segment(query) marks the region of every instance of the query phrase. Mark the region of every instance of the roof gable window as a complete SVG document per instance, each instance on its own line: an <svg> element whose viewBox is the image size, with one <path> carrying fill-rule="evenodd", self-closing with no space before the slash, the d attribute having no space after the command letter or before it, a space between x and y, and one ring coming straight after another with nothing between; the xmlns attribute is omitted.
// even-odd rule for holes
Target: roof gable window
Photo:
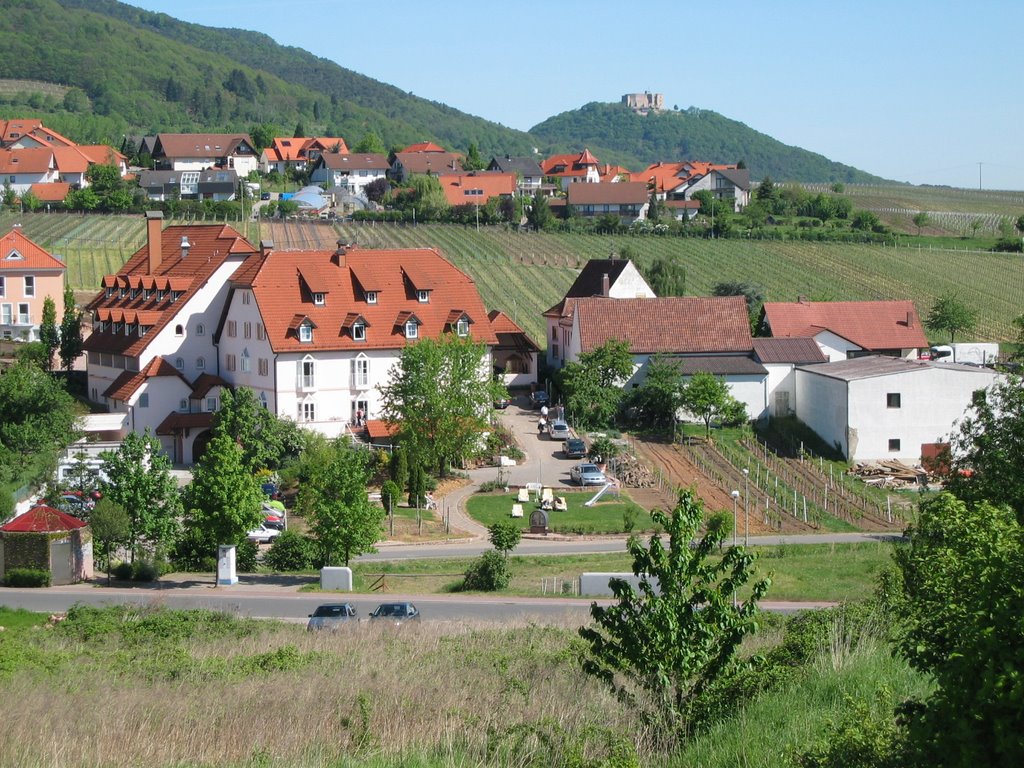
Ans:
<svg viewBox="0 0 1024 768"><path fill-rule="evenodd" d="M315 292L312 294L313 298L313 303L318 306L323 306L326 302L326 294L321 292Z"/></svg>
<svg viewBox="0 0 1024 768"><path fill-rule="evenodd" d="M16 250L11 250L9 254L4 258L7 260L23 260L24 258L20 252Z"/></svg>
<svg viewBox="0 0 1024 768"><path fill-rule="evenodd" d="M298 328L298 334L300 342L312 342L313 338L313 331L312 326L308 323L302 323Z"/></svg>
<svg viewBox="0 0 1024 768"><path fill-rule="evenodd" d="M367 304L378 304L378 291L367 291L365 294Z"/></svg>
<svg viewBox="0 0 1024 768"><path fill-rule="evenodd" d="M429 303L429 296L430 292L427 290L417 290L416 293L417 301L420 303Z"/></svg>
<svg viewBox="0 0 1024 768"><path fill-rule="evenodd" d="M456 322L456 332L459 337L468 337L470 329L469 325L469 321L464 315Z"/></svg>
<svg viewBox="0 0 1024 768"><path fill-rule="evenodd" d="M404 325L405 337L408 339L414 339L418 338L418 332L419 322L414 318L409 318Z"/></svg>
<svg viewBox="0 0 1024 768"><path fill-rule="evenodd" d="M352 326L352 338L356 341L366 341L366 323L357 320Z"/></svg>

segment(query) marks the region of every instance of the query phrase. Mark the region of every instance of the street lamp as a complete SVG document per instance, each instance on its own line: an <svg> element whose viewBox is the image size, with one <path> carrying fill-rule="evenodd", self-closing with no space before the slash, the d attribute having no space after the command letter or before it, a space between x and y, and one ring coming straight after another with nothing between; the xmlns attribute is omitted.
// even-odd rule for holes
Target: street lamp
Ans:
<svg viewBox="0 0 1024 768"><path fill-rule="evenodd" d="M749 543L749 469L745 468L742 471L745 481L744 499L745 501L745 519L744 542L745 548Z"/></svg>
<svg viewBox="0 0 1024 768"><path fill-rule="evenodd" d="M738 490L733 490L730 494L733 500L734 512L734 520L733 543L734 547L738 544L737 535L738 537L737 529L738 531L737 520L737 504L740 493Z"/></svg>

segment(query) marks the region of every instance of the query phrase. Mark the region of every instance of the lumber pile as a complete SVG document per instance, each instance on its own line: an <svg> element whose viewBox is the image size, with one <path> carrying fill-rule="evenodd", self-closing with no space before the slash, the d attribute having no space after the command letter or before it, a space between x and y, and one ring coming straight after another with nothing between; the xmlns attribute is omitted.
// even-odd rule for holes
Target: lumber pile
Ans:
<svg viewBox="0 0 1024 768"><path fill-rule="evenodd" d="M616 469L618 477L624 486L636 488L649 488L657 486L657 481L651 469L635 457L619 458Z"/></svg>
<svg viewBox="0 0 1024 768"><path fill-rule="evenodd" d="M927 481L927 473L921 466L913 466L898 460L882 460L884 461L857 462L852 472L867 484L885 487L900 487L920 484Z"/></svg>

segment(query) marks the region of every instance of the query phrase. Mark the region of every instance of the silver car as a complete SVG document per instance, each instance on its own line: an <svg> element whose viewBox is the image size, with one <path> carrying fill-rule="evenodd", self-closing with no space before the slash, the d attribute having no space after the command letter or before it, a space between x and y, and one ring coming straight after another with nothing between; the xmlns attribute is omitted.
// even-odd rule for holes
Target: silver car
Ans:
<svg viewBox="0 0 1024 768"><path fill-rule="evenodd" d="M598 468L595 464L589 463L584 463L573 466L570 470L570 479L578 484L582 486L589 485L602 485L607 482L607 478Z"/></svg>
<svg viewBox="0 0 1024 768"><path fill-rule="evenodd" d="M565 421L561 420L556 420L550 423L549 432L550 438L554 440L567 440L571 435L569 427Z"/></svg>
<svg viewBox="0 0 1024 768"><path fill-rule="evenodd" d="M311 631L328 629L335 630L344 624L357 622L356 610L349 602L341 604L327 604L319 606L309 617L307 629Z"/></svg>

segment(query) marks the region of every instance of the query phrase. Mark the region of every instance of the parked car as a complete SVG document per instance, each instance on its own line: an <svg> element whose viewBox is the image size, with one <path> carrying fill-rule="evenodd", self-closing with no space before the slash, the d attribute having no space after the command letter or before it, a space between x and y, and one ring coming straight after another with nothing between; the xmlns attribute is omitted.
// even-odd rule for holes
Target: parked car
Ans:
<svg viewBox="0 0 1024 768"><path fill-rule="evenodd" d="M585 442L579 438L568 438L563 445L563 454L566 459L580 459L585 458L587 454L587 450Z"/></svg>
<svg viewBox="0 0 1024 768"><path fill-rule="evenodd" d="M261 524L248 532L246 538L259 544L264 544L272 542L272 540L281 534L281 530L276 529L268 526L264 523Z"/></svg>
<svg viewBox="0 0 1024 768"><path fill-rule="evenodd" d="M273 498L278 494L278 488L276 484L272 482L266 482L261 485L261 489L264 494L268 497Z"/></svg>
<svg viewBox="0 0 1024 768"><path fill-rule="evenodd" d="M573 466L570 470L570 479L578 484L582 486L591 485L601 485L606 484L607 480L603 472L601 472L595 464L589 463L583 463Z"/></svg>
<svg viewBox="0 0 1024 768"><path fill-rule="evenodd" d="M348 603L339 604L325 604L318 607L310 616L306 627L308 631L329 629L334 631L345 624L358 621L355 607Z"/></svg>
<svg viewBox="0 0 1024 768"><path fill-rule="evenodd" d="M269 192L263 192L260 197L261 200L266 201L271 199L271 193Z"/></svg>
<svg viewBox="0 0 1024 768"><path fill-rule="evenodd" d="M565 440L572 436L568 424L562 420L555 420L550 423L548 430L551 439L560 441Z"/></svg>
<svg viewBox="0 0 1024 768"><path fill-rule="evenodd" d="M531 393L530 398L531 407L534 409L538 409L549 404L549 397L546 391L538 390Z"/></svg>
<svg viewBox="0 0 1024 768"><path fill-rule="evenodd" d="M384 603L379 605L368 617L372 620L389 620L397 624L420 619L420 614L418 610L412 603L404 602L397 603Z"/></svg>
<svg viewBox="0 0 1024 768"><path fill-rule="evenodd" d="M505 410L511 403L511 399L507 397L501 397L493 401L493 407L496 409Z"/></svg>

